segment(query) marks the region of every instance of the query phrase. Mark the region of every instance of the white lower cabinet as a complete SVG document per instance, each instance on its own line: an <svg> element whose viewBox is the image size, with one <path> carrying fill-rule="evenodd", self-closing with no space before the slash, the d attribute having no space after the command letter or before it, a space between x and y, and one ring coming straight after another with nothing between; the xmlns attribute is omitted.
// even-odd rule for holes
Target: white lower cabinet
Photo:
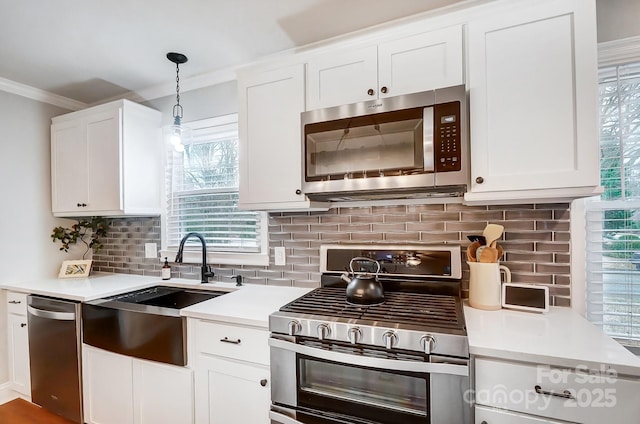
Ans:
<svg viewBox="0 0 640 424"><path fill-rule="evenodd" d="M614 369L609 369L603 365L600 369L592 369L578 363L574 367L558 368L543 364L521 363L488 358L475 358L475 380L476 424L484 424L556 422L590 424L637 422L640 412L640 378L617 375Z"/></svg>
<svg viewBox="0 0 640 424"><path fill-rule="evenodd" d="M31 395L28 332L27 311L27 294L12 292L6 292L7 296L8 352L10 385L11 389L29 398Z"/></svg>
<svg viewBox="0 0 640 424"><path fill-rule="evenodd" d="M188 368L141 360L125 356L83 345L83 370L84 410L86 424L186 424L193 423L193 371Z"/></svg>
<svg viewBox="0 0 640 424"><path fill-rule="evenodd" d="M270 424L269 416L270 402L270 371L269 367L268 330L262 329L224 324L201 320L192 320L189 329L195 333L194 341L190 348L195 349L195 412L196 424Z"/></svg>
<svg viewBox="0 0 640 424"><path fill-rule="evenodd" d="M475 406L475 424L543 424L547 423L552 424L561 424L564 422L533 416L526 414L522 414L498 409L479 406Z"/></svg>

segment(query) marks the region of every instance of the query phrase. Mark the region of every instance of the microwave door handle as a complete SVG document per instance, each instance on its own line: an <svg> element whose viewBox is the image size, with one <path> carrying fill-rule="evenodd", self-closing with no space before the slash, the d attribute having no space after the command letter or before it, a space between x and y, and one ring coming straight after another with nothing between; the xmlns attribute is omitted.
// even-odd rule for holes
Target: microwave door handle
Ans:
<svg viewBox="0 0 640 424"><path fill-rule="evenodd" d="M423 166L425 171L435 171L435 156L434 135L435 137L434 129L435 125L434 120L434 106L430 106L423 109Z"/></svg>
<svg viewBox="0 0 640 424"><path fill-rule="evenodd" d="M375 369L401 371L436 374L440 374L464 376L469 376L469 372L468 365L462 365L443 363L437 363L406 361L352 355L343 353L314 348L274 338L269 338L269 345L272 347L290 351L312 357L349 365L361 366Z"/></svg>

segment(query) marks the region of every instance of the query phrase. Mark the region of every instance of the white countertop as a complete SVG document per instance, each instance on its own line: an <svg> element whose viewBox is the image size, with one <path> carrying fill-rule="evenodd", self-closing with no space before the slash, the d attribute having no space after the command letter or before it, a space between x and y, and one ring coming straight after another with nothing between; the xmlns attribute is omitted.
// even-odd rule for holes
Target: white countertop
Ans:
<svg viewBox="0 0 640 424"><path fill-rule="evenodd" d="M640 376L640 359L570 308L552 307L547 314L524 312L504 309L496 311L486 311L475 309L465 304L464 309L470 353L474 355L568 367L586 366L590 369L600 370L601 365L622 375Z"/></svg>
<svg viewBox="0 0 640 424"><path fill-rule="evenodd" d="M276 311L282 306L313 290L309 288L282 287L278 286L247 285L241 289L231 293L199 303L181 310L181 315L193 318L197 318L258 327L268 329L268 318L271 313Z"/></svg>
<svg viewBox="0 0 640 424"><path fill-rule="evenodd" d="M193 287L198 289L232 291L236 289L235 283L223 283L219 282L202 284L195 280L177 279L163 280L159 277L150 277L124 274L96 273L87 278L58 279L58 278L41 279L30 281L6 283L0 284L0 288L19 292L54 297L84 302L157 285L184 287Z"/></svg>

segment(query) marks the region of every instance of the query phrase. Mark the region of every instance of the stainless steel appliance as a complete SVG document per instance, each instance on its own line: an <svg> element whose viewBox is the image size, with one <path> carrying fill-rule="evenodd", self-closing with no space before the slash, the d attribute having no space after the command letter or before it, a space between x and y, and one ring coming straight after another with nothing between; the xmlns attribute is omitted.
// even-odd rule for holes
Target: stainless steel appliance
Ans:
<svg viewBox="0 0 640 424"><path fill-rule="evenodd" d="M469 177L468 146L468 129L466 91L464 85L434 90L301 113L303 132L303 166L304 170L303 191L310 199L326 201L460 195L465 192Z"/></svg>
<svg viewBox="0 0 640 424"><path fill-rule="evenodd" d="M83 423L81 373L80 304L76 302L31 295L27 297L31 382L31 394L33 403L76 423Z"/></svg>
<svg viewBox="0 0 640 424"><path fill-rule="evenodd" d="M383 424L401 423L464 424L472 422L472 405L464 399L470 387L468 345L460 295L461 261L460 247L447 245L332 245L321 247L322 286L283 307L269 318L270 338L272 395L271 422L279 424L319 424L338 423ZM354 258L371 258L381 265L379 276L384 288L384 303L367 306L346 303L345 284L340 275ZM358 272L376 272L371 260L356 260Z"/></svg>
<svg viewBox="0 0 640 424"><path fill-rule="evenodd" d="M86 302L82 305L83 329L83 337L84 343L109 351L129 356L182 366L187 365L187 353L186 318L180 315L180 309L228 293L221 291L198 290L161 286L155 286L109 297Z"/></svg>

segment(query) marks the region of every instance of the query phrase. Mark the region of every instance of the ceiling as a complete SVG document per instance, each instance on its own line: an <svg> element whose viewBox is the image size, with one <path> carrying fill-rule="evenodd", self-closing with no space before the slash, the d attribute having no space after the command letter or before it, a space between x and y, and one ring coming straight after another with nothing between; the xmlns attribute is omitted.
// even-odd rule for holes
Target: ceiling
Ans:
<svg viewBox="0 0 640 424"><path fill-rule="evenodd" d="M221 72L271 54L368 27L373 25L462 1L458 0L156 0L131 0L125 1L103 0L40 0L30 1L0 0L3 20L0 30L0 78L23 84L87 104L93 104L159 86L174 87L175 65L166 59L166 52L175 51L185 54L190 60L179 68L181 81L198 78L210 73Z"/></svg>

